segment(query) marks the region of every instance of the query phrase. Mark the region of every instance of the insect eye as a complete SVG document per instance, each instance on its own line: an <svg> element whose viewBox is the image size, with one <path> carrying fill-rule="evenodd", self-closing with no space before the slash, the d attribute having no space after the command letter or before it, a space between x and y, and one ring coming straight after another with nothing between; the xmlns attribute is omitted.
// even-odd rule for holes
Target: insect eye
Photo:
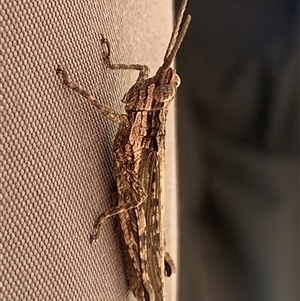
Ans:
<svg viewBox="0 0 300 301"><path fill-rule="evenodd" d="M174 82L176 86L177 89L181 83L181 81L180 77L176 74L175 75Z"/></svg>
<svg viewBox="0 0 300 301"><path fill-rule="evenodd" d="M156 87L153 92L153 98L158 101L161 102L165 102L173 98L175 94L175 88L171 85L167 84L163 84Z"/></svg>

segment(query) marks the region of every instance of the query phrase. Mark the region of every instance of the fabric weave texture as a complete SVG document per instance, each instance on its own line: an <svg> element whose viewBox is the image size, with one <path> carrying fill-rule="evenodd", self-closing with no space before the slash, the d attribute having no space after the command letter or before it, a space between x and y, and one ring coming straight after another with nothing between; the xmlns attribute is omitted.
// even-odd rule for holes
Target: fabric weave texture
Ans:
<svg viewBox="0 0 300 301"><path fill-rule="evenodd" d="M104 33L111 42L113 61L117 63L139 63L149 65L152 75L160 65L171 34L173 14L171 1L128 1L3 1L0 6L1 34L1 130L1 223L0 246L1 258L0 299L4 301L13 300L89 300L118 301L135 300L128 288L118 231L113 218L104 224L99 242L91 246L88 240L94 222L98 215L112 205L111 194L114 190L112 146L117 127L101 116L93 106L63 85L62 79L54 73L58 65L63 64L70 73L73 79L90 91L103 103L111 106L120 111L124 110L120 101L137 77L137 72L108 70L102 62L101 55L100 33ZM176 258L176 208L174 134L172 127L174 109L170 115L167 167L170 171L170 180L167 184L168 200L172 201L166 223L172 224L168 240L169 250ZM166 284L173 289L168 295L168 300L174 300L176 293L176 275Z"/></svg>

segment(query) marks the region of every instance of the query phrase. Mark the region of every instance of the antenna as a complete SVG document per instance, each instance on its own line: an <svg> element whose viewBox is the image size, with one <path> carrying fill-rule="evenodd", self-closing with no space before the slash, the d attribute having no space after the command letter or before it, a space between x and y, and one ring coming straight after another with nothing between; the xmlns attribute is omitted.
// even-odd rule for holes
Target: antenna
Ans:
<svg viewBox="0 0 300 301"><path fill-rule="evenodd" d="M186 33L191 20L191 15L187 15L187 16L181 29L180 31L180 27L188 0L183 0L178 11L178 13L176 19L175 24L171 37L164 59L164 62L161 68L162 72L168 68L171 64L177 53L178 49L179 49L182 42Z"/></svg>

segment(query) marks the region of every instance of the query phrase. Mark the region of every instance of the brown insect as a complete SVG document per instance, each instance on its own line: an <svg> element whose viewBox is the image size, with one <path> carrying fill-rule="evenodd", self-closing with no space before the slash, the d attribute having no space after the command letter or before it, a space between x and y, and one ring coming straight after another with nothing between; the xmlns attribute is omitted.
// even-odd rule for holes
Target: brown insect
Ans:
<svg viewBox="0 0 300 301"><path fill-rule="evenodd" d="M163 224L163 179L165 144L165 129L168 107L175 97L176 91L180 83L180 79L175 70L170 66L173 61L187 31L191 19L191 15L187 16L182 27L180 27L188 0L183 0L179 9L172 35L162 65L153 77L148 78L149 69L146 65L130 64L112 64L111 59L111 50L109 41L101 34L101 44L107 49L103 53L103 61L109 69L139 70L139 74L136 82L125 95L122 101L125 105L126 114L121 114L108 107L101 104L92 95L77 84L71 81L68 73L62 66L58 66L57 73L63 76L64 84L83 96L100 110L102 114L119 125L113 148L115 160L115 176L117 187L116 197L119 205L106 211L100 215L94 226L94 233L89 237L92 244L99 236L101 226L106 219L118 214L122 234L129 285L138 301L164 301L164 276L170 276L176 268L170 256L166 251Z"/></svg>

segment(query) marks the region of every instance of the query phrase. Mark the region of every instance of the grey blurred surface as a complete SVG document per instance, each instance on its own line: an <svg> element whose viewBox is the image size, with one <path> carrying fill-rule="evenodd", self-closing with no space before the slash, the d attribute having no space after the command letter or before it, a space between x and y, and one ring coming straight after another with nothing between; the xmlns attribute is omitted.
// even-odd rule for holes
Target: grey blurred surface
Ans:
<svg viewBox="0 0 300 301"><path fill-rule="evenodd" d="M299 40L299 1L222 1L218 0L204 1L189 0L187 11L192 14L192 23L187 37L177 57L177 70L182 79L177 104L179 147L180 213L180 301L202 300L215 301L293 301L299 299Z"/></svg>

